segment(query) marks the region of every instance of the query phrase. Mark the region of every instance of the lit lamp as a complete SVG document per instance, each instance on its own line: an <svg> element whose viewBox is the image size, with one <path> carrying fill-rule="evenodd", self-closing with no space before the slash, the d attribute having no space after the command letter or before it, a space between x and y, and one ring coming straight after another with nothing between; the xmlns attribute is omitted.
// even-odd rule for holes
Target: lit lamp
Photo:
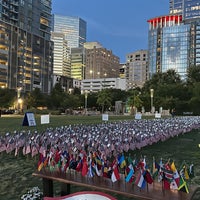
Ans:
<svg viewBox="0 0 200 200"><path fill-rule="evenodd" d="M21 87L17 88L17 109L19 113L20 107L21 102L22 104L21 93L22 88Z"/></svg>
<svg viewBox="0 0 200 200"><path fill-rule="evenodd" d="M22 107L23 101L20 97L18 100L18 110L22 110L23 106Z"/></svg>
<svg viewBox="0 0 200 200"><path fill-rule="evenodd" d="M90 73L90 77L92 80L93 76L93 71L91 69L89 73Z"/></svg>
<svg viewBox="0 0 200 200"><path fill-rule="evenodd" d="M104 86L103 84L105 90L106 85L105 81L106 82L107 73L104 73Z"/></svg>
<svg viewBox="0 0 200 200"><path fill-rule="evenodd" d="M151 101L151 112L153 112L153 99L154 93L154 89L150 89L150 93Z"/></svg>
<svg viewBox="0 0 200 200"><path fill-rule="evenodd" d="M84 95L85 93L85 114L87 114L87 105L88 91L86 89Z"/></svg>
<svg viewBox="0 0 200 200"><path fill-rule="evenodd" d="M69 94L72 94L73 89L71 88L69 88Z"/></svg>

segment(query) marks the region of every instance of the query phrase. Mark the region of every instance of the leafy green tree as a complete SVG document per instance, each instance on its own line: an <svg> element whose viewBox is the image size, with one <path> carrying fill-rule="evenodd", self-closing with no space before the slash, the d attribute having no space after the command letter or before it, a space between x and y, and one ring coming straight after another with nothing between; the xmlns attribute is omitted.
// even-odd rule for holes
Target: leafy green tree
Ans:
<svg viewBox="0 0 200 200"><path fill-rule="evenodd" d="M137 109L141 109L142 105L143 107L143 102L140 97L141 92L137 90L131 90L130 92L129 90L130 97L129 95L128 101L128 105L129 105L131 109L130 108L131 114L133 114L137 112Z"/></svg>
<svg viewBox="0 0 200 200"><path fill-rule="evenodd" d="M200 65L196 65L198 66L190 66L187 71L187 84L188 96L191 98L188 101L188 111L190 111L194 113L199 115L200 113L199 103L200 95L200 88L199 90L200 84Z"/></svg>
<svg viewBox="0 0 200 200"><path fill-rule="evenodd" d="M63 100L60 105L63 110L68 109L76 109L82 106L81 105L80 95L67 94L67 92L64 96Z"/></svg>
<svg viewBox="0 0 200 200"><path fill-rule="evenodd" d="M184 82L181 80L180 75L175 72L176 71L171 69L167 71L168 72L154 74L150 80L146 82L143 88L142 87L142 91L145 95L142 97L145 99L142 99L146 108L150 108L150 89L153 88L154 90L153 103L157 111L158 109L159 111L159 107L163 107L163 109L171 109L177 107L179 103L179 101L184 101L182 100L188 99L188 93L185 92L188 90L186 90Z"/></svg>
<svg viewBox="0 0 200 200"><path fill-rule="evenodd" d="M36 100L34 96L31 92L29 92L26 94L25 101L26 102L24 102L27 107L27 109L31 109L31 108L35 107L36 103L35 104Z"/></svg>
<svg viewBox="0 0 200 200"><path fill-rule="evenodd" d="M81 92L80 88L75 87L73 90L73 94L76 95L80 95L81 93Z"/></svg>
<svg viewBox="0 0 200 200"><path fill-rule="evenodd" d="M16 91L11 89L5 88L0 88L0 108L8 108L13 106L14 104L14 102L16 98Z"/></svg>
<svg viewBox="0 0 200 200"><path fill-rule="evenodd" d="M54 87L51 92L51 107L53 108L60 109L62 106L61 105L65 98L65 96L66 96L64 91L60 83L56 83Z"/></svg>
<svg viewBox="0 0 200 200"><path fill-rule="evenodd" d="M196 66L190 66L187 71L187 80L188 84L193 84L197 82L200 82L200 65Z"/></svg>
<svg viewBox="0 0 200 200"><path fill-rule="evenodd" d="M200 102L200 82L195 82L197 83L193 83L192 96L190 100L189 99L189 104L192 112L197 115L198 114L199 116L200 112L200 106L199 108Z"/></svg>
<svg viewBox="0 0 200 200"><path fill-rule="evenodd" d="M104 89L98 92L97 104L101 106L102 110L102 114L104 112L105 108L109 108L112 104L111 105L111 100L112 100L108 89Z"/></svg>
<svg viewBox="0 0 200 200"><path fill-rule="evenodd" d="M25 102L24 102L27 107L27 109L41 107L45 107L47 106L46 95L40 92L42 91L38 88L35 88L33 91L29 92L25 95Z"/></svg>

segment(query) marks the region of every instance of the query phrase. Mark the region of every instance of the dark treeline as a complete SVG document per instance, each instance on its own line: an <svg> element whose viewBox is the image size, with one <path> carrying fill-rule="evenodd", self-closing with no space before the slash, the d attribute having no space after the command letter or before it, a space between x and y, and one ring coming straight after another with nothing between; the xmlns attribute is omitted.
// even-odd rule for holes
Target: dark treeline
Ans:
<svg viewBox="0 0 200 200"><path fill-rule="evenodd" d="M115 111L115 101L121 101L123 105L128 105L132 113L137 110L140 111L144 110L147 112L151 112L151 98L150 89L154 89L153 98L153 105L158 112L160 107L164 110L171 110L175 109L176 113L180 115L187 114L200 115L200 66L193 66L188 69L185 80L181 79L180 75L173 70L169 70L164 73L157 73L153 75L151 79L147 81L142 88L136 87L127 91L123 91L119 89L104 89L96 93L87 93L87 109L103 112L106 111ZM75 110L84 110L85 106L85 94L81 94L80 88L75 88L69 93L63 90L61 84L57 83L54 87L49 95L40 93L42 92L37 88L33 91L22 94L23 100L23 108L30 110L40 107L45 107L49 110L54 110L58 113ZM0 88L0 109L6 109L12 107L17 100L16 90Z"/></svg>

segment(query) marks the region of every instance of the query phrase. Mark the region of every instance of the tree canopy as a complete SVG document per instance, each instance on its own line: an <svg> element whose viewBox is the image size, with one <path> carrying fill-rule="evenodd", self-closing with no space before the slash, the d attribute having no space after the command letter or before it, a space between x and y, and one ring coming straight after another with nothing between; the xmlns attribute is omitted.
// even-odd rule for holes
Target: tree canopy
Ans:
<svg viewBox="0 0 200 200"><path fill-rule="evenodd" d="M119 89L104 89L95 93L88 93L87 100L87 108L98 110L102 112L107 111L114 111L116 101L121 101L125 106L126 102L131 107L133 111L139 110L140 112L143 107L147 111L151 111L151 100L150 89L154 89L153 98L153 105L158 112L160 107L171 110L175 108L177 113L182 114L180 113L189 112L195 114L200 114L199 104L200 94L200 66L191 66L187 72L187 80L182 80L175 70L171 69L164 73L157 73L153 75L151 79L147 81L142 88L138 87L127 91L123 91ZM60 83L57 83L53 88L49 96L41 93L40 89L37 88L30 92L23 94L25 98L25 104L27 109L36 108L42 106L46 106L50 109L62 110L71 109L83 109L85 105L85 95L81 93L80 89L76 88L73 88L71 93L64 91ZM10 108L15 100L16 102L17 95L15 90L4 89L0 88L0 107L5 108Z"/></svg>

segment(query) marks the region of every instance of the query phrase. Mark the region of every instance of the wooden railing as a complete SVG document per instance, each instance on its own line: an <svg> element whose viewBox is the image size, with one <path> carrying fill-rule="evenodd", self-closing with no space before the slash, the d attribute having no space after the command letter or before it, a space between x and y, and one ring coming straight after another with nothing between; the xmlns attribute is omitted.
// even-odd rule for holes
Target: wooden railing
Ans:
<svg viewBox="0 0 200 200"><path fill-rule="evenodd" d="M96 176L92 178L84 177L79 173L73 170L67 173L53 172L42 170L39 172L32 173L34 174L32 175L43 179L43 192L44 196L53 197L54 193L53 188L53 181L57 181L61 183L61 190L60 195L62 196L70 194L70 185L80 186L82 187L89 188L90 190L107 192L109 193L113 193L140 200L144 199L147 200L197 200L197 197L200 197L200 188L194 187L189 187L190 194L188 194L180 191L164 190L161 183L155 182L152 184L148 184L145 189L141 189L134 184L126 183L124 176L117 182L113 183L110 179L102 177L98 177Z"/></svg>

